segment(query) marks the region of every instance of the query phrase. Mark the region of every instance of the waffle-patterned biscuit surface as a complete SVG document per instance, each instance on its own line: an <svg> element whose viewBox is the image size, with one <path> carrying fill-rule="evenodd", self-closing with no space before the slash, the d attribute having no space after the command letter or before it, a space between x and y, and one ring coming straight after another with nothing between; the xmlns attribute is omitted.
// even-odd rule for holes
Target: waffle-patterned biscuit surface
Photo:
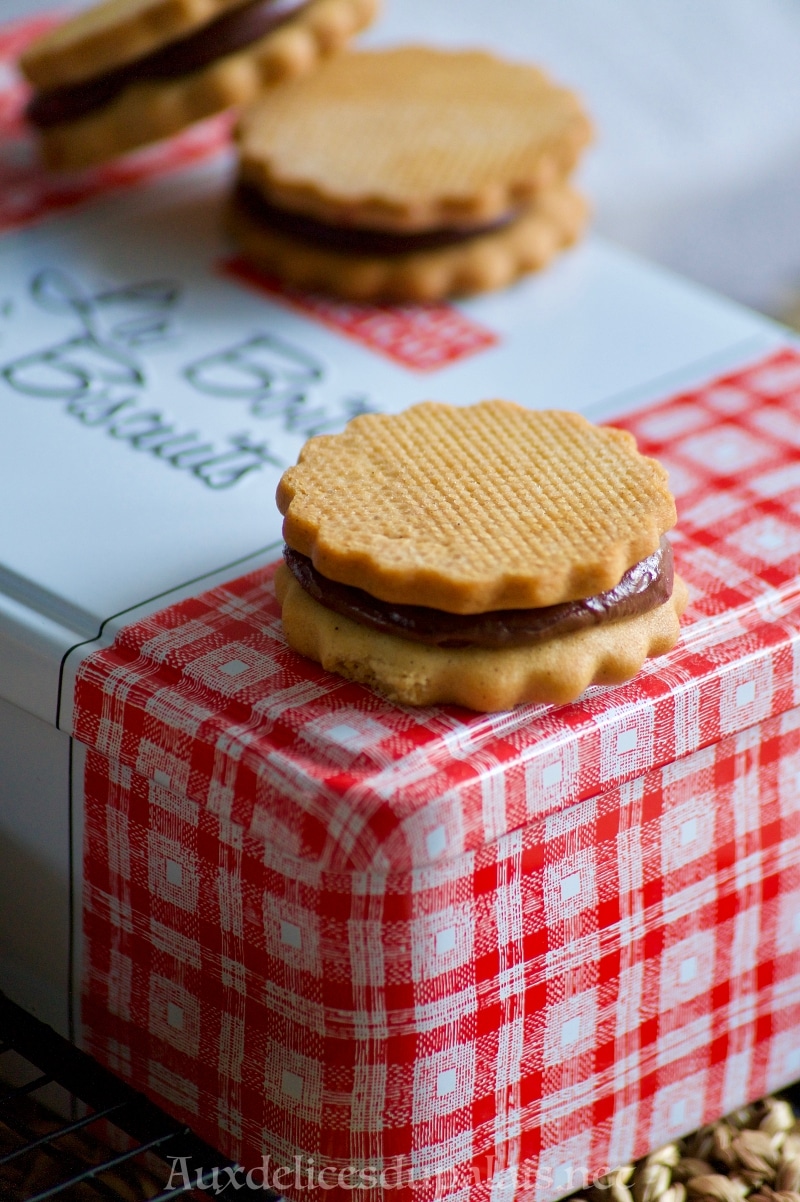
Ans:
<svg viewBox="0 0 800 1202"><path fill-rule="evenodd" d="M295 466L285 471L276 494L288 545L308 557L324 576L362 589L384 601L427 606L455 613L479 613L497 609L537 607L592 596L616 585L628 568L652 553L677 517L662 465L640 454L630 433L594 426L579 414L557 411L532 411L507 401L496 400L462 408L427 401L396 415L364 415L352 420L342 433L310 439Z"/></svg>
<svg viewBox="0 0 800 1202"><path fill-rule="evenodd" d="M371 630L322 606L304 591L283 564L276 573L276 589L281 602L284 630L291 647L333 672L373 688L397 703L416 706L451 703L486 712L502 711L524 702L561 704L574 700L591 684L619 684L634 676L647 658L668 652L679 639L679 618L688 600L685 585L677 576L670 600L654 610L608 624L553 637L533 646L492 649L481 647L443 648L408 642L401 638Z"/></svg>
<svg viewBox="0 0 800 1202"><path fill-rule="evenodd" d="M139 80L129 83L112 99L75 118L38 129L42 158L51 169L66 170L85 168L176 133L192 123L230 107L245 107L272 85L308 72L372 21L378 10L380 0L311 0L272 31L243 48L224 55L198 69L169 78ZM36 43L24 60L23 68L34 83L54 77L73 84L133 62L162 43L155 39L147 41L164 9L194 18L182 31L193 32L198 12L209 12L209 19L233 6L225 0L156 0L110 0L98 9L92 9L73 19L80 29L92 26L93 14L104 14L88 44L99 47L96 54L62 31L63 55L45 53ZM117 4L138 32L135 43L144 49L129 54L125 35L112 32L112 17ZM54 40L57 51L62 49L56 29L42 41ZM58 64L51 77L50 59ZM40 87L60 86L43 82Z"/></svg>
<svg viewBox="0 0 800 1202"><path fill-rule="evenodd" d="M590 136L590 124L574 94L555 85L536 67L503 61L483 52L446 52L419 45L383 51L351 53L329 61L312 77L291 83L245 114L240 129L241 179L259 188L275 204L324 220L405 232L461 223L489 222L518 208L567 175Z"/></svg>
<svg viewBox="0 0 800 1202"><path fill-rule="evenodd" d="M227 228L245 256L260 268L274 274L292 286L335 295L350 301L432 302L448 296L467 295L504 287L528 272L539 270L579 237L586 221L587 205L580 195L564 183L550 187L516 219L499 229L444 247L387 256L361 254L316 245L274 230L256 220L234 200L227 213Z"/></svg>

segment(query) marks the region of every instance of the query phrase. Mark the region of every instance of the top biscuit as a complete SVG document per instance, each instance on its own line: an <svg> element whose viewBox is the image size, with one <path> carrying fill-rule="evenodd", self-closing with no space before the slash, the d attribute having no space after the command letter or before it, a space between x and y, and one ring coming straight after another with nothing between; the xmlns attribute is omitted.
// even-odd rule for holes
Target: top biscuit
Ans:
<svg viewBox="0 0 800 1202"><path fill-rule="evenodd" d="M651 553L677 518L665 471L656 461L640 454L630 433L594 426L577 413L531 410L499 399L463 409L427 401L396 415L368 415L355 418L341 434L317 437L306 443L297 465L283 474L277 493L287 545L309 557L324 576L362 589L387 602L428 606L455 613L479 613L496 609L544 606L591 596L615 586L627 569Z"/></svg>
<svg viewBox="0 0 800 1202"><path fill-rule="evenodd" d="M38 88L49 89L80 82L140 59L161 46L185 36L231 9L241 7L247 0L106 0L101 3L76 14L41 37L21 57L21 65L29 81Z"/></svg>
<svg viewBox="0 0 800 1202"><path fill-rule="evenodd" d="M551 83L541 71L528 65L505 62L483 52L446 52L417 45L386 51L347 53L325 63L312 75L286 84L243 115L239 131L241 180L258 188L272 203L321 220L402 232L490 222L520 208L570 172L592 129L574 94Z"/></svg>

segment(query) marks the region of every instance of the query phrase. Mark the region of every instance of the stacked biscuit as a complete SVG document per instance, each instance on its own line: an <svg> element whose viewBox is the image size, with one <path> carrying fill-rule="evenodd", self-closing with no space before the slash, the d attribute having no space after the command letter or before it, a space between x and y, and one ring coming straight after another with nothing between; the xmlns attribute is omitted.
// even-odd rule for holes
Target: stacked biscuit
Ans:
<svg viewBox="0 0 800 1202"><path fill-rule="evenodd" d="M501 400L465 408L425 402L397 415L356 417L341 434L313 438L279 483L278 504L284 515L285 560L275 579L288 641L297 650L343 676L370 685L393 700L412 705L454 702L480 711L503 710L524 701L559 703L573 700L591 683L618 683L636 674L646 658L667 651L676 643L687 591L673 572L671 548L663 536L676 519L664 468L639 453L627 432L594 426L576 413L531 411Z"/></svg>
<svg viewBox="0 0 800 1202"><path fill-rule="evenodd" d="M313 75L291 82L257 104L243 117L239 134L241 167L229 224L235 239L251 260L293 284L360 300L426 301L500 287L543 265L578 236L585 220L585 205L568 181L591 129L576 97L530 66L505 62L482 52L448 53L414 45L384 52L350 53L328 61Z"/></svg>

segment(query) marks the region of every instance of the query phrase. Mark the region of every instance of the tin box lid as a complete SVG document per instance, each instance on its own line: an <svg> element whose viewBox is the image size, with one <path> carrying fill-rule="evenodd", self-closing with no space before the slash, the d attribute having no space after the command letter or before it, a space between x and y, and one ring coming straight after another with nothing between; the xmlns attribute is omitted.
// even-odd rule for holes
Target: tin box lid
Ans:
<svg viewBox="0 0 800 1202"><path fill-rule="evenodd" d="M666 463L678 501L679 523L673 534L677 569L690 587L691 601L679 647L665 657L649 661L635 679L619 687L592 687L575 703L561 707L523 706L504 714L481 715L450 707L413 710L388 703L370 690L335 677L286 648L272 585L273 567L265 567L122 628L112 643L76 663L72 731L87 746L140 772L157 787L192 800L294 858L333 872L406 873L439 859L473 854L487 843L509 837L527 823L640 777L730 735L781 714L796 725L800 685L800 353L785 348L702 386L642 409L617 422L633 432L642 449Z"/></svg>

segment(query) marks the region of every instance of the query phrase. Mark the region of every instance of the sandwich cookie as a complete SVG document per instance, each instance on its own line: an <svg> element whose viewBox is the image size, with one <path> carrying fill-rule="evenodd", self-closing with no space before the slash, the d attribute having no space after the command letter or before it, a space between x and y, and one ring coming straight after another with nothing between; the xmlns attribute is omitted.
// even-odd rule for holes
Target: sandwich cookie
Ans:
<svg viewBox="0 0 800 1202"><path fill-rule="evenodd" d="M500 287L543 265L577 238L585 221L586 205L567 181L592 130L577 98L530 65L506 62L483 52L451 52L413 46L384 51L348 53L330 60L312 75L290 82L251 107L242 117L238 132L240 169L229 215L230 234L248 259L290 285L326 292L351 300L427 301Z"/></svg>
<svg viewBox="0 0 800 1202"><path fill-rule="evenodd" d="M82 168L175 133L191 123L231 106L249 104L267 86L307 71L372 21L379 0L107 0L82 12L36 40L21 58L21 68L36 90L26 112L39 134L46 165L59 169Z"/></svg>
<svg viewBox="0 0 800 1202"><path fill-rule="evenodd" d="M671 546L664 536L677 519L664 468L639 453L630 433L595 425L573 412L531 411L499 399L464 408L426 402L397 415L360 415L341 434L311 439L279 484L277 501L284 518L285 556L275 578L287 640L293 648L336 673L368 685L401 704L422 705L451 702L482 711L504 710L522 702L563 703L576 699L590 684L615 684L632 678L647 658L667 652L676 642L688 593L673 570Z"/></svg>

